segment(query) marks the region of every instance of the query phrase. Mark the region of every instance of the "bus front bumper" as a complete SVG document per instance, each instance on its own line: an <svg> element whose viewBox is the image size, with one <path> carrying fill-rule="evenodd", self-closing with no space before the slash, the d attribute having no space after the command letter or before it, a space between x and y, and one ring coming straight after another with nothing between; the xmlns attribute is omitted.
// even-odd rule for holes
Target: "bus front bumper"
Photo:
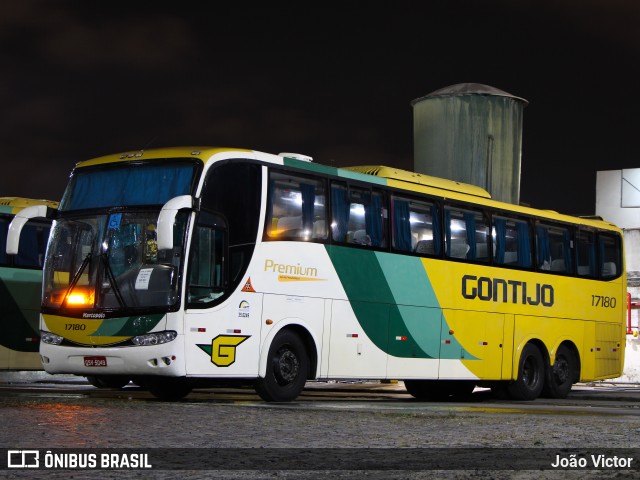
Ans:
<svg viewBox="0 0 640 480"><path fill-rule="evenodd" d="M140 375L181 376L186 376L185 357L182 339L179 335L174 341L159 345L147 346L107 347L96 348L92 347L64 346L46 344L41 342L40 347L41 360L45 371L52 374L101 375L127 375L136 376Z"/></svg>

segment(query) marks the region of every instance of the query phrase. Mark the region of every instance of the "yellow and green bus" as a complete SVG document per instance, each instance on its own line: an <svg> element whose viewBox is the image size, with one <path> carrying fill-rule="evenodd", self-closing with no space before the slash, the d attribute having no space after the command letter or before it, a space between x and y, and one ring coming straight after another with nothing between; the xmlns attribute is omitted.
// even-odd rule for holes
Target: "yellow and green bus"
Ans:
<svg viewBox="0 0 640 480"><path fill-rule="evenodd" d="M309 379L400 379L414 397L428 399L464 398L477 386L488 386L515 399L532 400L541 395L564 398L576 382L618 377L622 373L625 341L625 276L621 230L600 219L579 218L495 201L481 188L382 166L332 168L293 154L273 155L250 150L201 147L156 149L110 155L76 164L58 211L32 212L55 217L44 269L40 351L46 372L84 375L124 382L132 379L163 399L180 399L194 387L224 381L250 382L265 401L295 400Z"/></svg>
<svg viewBox="0 0 640 480"><path fill-rule="evenodd" d="M39 319L42 284L42 270L51 221L43 218L35 219L24 227L20 240L18 255L7 255L5 247L10 224L23 208L43 204L53 208L57 207L57 202L16 197L0 197L0 370L42 370L39 354Z"/></svg>

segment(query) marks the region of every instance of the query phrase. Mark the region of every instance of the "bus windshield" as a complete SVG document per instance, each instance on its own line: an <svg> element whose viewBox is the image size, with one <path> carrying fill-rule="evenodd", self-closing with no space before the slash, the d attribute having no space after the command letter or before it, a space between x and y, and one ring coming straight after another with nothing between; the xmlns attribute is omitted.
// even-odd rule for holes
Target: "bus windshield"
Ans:
<svg viewBox="0 0 640 480"><path fill-rule="evenodd" d="M169 161L155 160L153 162L121 163L80 168L75 170L60 206L60 211L67 211L118 206L123 207L141 205L164 205L170 198L191 193L198 167L198 163L190 159Z"/></svg>
<svg viewBox="0 0 640 480"><path fill-rule="evenodd" d="M143 308L147 311L156 307L165 311L178 301L177 272L181 262L187 213L177 215L174 233L174 248L166 251L157 249L156 238L156 225L159 209L146 209L141 211L129 211L87 216L61 217L54 222L48 248L50 253L44 267L44 290L43 307L57 311L62 310L71 315L76 312L85 316L93 309L123 312Z"/></svg>

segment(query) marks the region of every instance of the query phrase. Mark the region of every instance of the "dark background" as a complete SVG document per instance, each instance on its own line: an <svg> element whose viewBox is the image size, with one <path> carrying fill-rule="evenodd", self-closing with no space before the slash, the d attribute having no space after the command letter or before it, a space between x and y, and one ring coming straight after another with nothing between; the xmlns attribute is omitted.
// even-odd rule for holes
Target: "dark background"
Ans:
<svg viewBox="0 0 640 480"><path fill-rule="evenodd" d="M640 3L622 0L345 2L234 2L229 6L213 1L76 1L22 0L0 2L0 153L2 157L0 196L23 196L59 200L72 167L78 161L118 151L174 145L206 145L248 148L272 153L297 152L313 156L316 162L330 165L383 164L413 170L412 100L452 84L471 82L487 84L530 101L524 112L521 201L538 207L585 215L594 211L596 171L640 167L636 152L640 45Z"/></svg>

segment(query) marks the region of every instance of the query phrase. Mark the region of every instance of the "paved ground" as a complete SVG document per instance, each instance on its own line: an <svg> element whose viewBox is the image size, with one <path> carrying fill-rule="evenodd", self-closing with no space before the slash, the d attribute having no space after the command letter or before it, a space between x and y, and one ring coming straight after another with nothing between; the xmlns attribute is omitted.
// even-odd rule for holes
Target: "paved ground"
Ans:
<svg viewBox="0 0 640 480"><path fill-rule="evenodd" d="M0 447L7 449L25 448L90 450L85 449L125 448L140 451L159 449L169 457L177 453L176 447L189 448L184 454L185 468L191 455L231 455L252 465L257 451L265 463L263 469L199 471L170 470L138 471L0 471L9 478L274 478L282 479L333 478L523 478L637 478L638 469L578 470L489 470L485 469L407 470L413 454L456 459L462 453L478 456L478 466L487 458L505 452L516 460L529 456L545 454L552 463L557 451L567 456L588 449L597 453L638 447L640 436L640 385L601 383L577 386L568 399L562 401L506 402L492 399L487 391L476 391L473 403L432 403L415 401L407 395L401 384L312 382L299 400L290 404L266 404L249 390L198 390L181 402L162 403L136 387L128 387L121 391L103 391L95 389L79 378L14 379L12 385L0 376ZM398 470L369 470L361 468L370 452L387 454L386 462ZM278 463L301 457L316 467L331 466L329 470L277 470ZM408 463L398 466L399 459Z"/></svg>

